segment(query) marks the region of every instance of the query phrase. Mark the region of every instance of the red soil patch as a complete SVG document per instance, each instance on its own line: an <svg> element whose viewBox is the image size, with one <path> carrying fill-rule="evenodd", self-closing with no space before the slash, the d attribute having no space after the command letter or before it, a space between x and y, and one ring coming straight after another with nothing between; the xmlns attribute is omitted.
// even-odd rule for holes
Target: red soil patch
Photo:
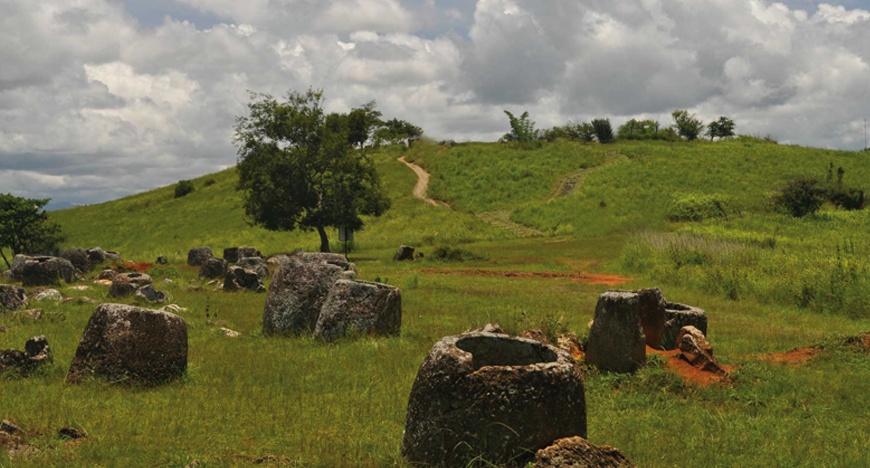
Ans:
<svg viewBox="0 0 870 468"><path fill-rule="evenodd" d="M562 278L570 279L573 281L591 285L603 285L614 286L635 281L633 279L616 275L591 275L583 272L577 273L555 272L531 272L509 271L481 270L450 270L424 269L419 272L426 274L435 274L482 277L499 277L519 279L532 279L541 278L545 279Z"/></svg>
<svg viewBox="0 0 870 468"><path fill-rule="evenodd" d="M719 375L696 368L684 360L679 350L667 351L662 351L647 347L647 354L656 354L666 358L666 368L668 371L681 376L686 381L701 387L727 383L728 379ZM721 366L725 371L730 373L733 369L733 366Z"/></svg>
<svg viewBox="0 0 870 468"><path fill-rule="evenodd" d="M599 285L616 286L632 282L634 281L634 279L617 275L592 275L584 273L584 277L580 279L574 280L589 285Z"/></svg>
<svg viewBox="0 0 870 468"><path fill-rule="evenodd" d="M143 262L139 263L125 262L126 263L116 264L112 265L112 269L122 272L133 272L144 273L150 270L152 266L152 263Z"/></svg>
<svg viewBox="0 0 870 468"><path fill-rule="evenodd" d="M760 359L779 364L783 364L791 366L799 366L805 364L820 354L822 350L816 347L807 347L803 348L799 348L783 353L773 353L761 356Z"/></svg>

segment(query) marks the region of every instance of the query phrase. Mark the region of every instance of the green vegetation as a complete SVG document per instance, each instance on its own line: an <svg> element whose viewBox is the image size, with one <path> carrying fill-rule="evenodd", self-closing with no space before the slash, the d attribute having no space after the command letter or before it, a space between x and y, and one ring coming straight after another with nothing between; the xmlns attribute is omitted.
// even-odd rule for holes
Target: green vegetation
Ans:
<svg viewBox="0 0 870 468"><path fill-rule="evenodd" d="M535 127L535 122L531 121L528 112L525 112L518 118L508 111L504 111L510 121L511 131L503 136L500 141L504 143L530 143L538 140L540 133Z"/></svg>
<svg viewBox="0 0 870 468"><path fill-rule="evenodd" d="M239 149L239 189L243 194L245 212L251 222L272 231L316 230L321 239L320 252L330 252L329 238L326 229L344 227L357 231L364 227L362 216L379 217L390 208L390 201L381 184L379 175L367 152L355 149L371 139L379 114L374 109L374 103L346 114L325 114L323 92L310 90L306 93L289 92L285 102L279 102L268 95L252 95L248 106L250 115L238 118L234 140Z"/></svg>
<svg viewBox="0 0 870 468"><path fill-rule="evenodd" d="M13 258L16 254L29 253L34 254L55 251L63 238L60 226L49 221L49 216L43 209L51 199L28 199L7 194L0 194L0 254L7 268L10 267L10 259L3 250L8 250Z"/></svg>
<svg viewBox="0 0 870 468"><path fill-rule="evenodd" d="M591 123L594 129L596 137L599 143L604 144L609 144L615 142L615 136L614 138L612 127L609 119L594 119Z"/></svg>
<svg viewBox="0 0 870 468"><path fill-rule="evenodd" d="M531 151L507 145L475 144L460 145L440 155L433 145L420 142L414 146L408 159L426 168L432 175L428 194L433 198L445 201L457 210L476 213L504 208L512 208L527 202L538 201L546 197L556 183L562 176L600 165L604 162L605 155L600 146L561 141L556 143L547 144L538 150Z"/></svg>
<svg viewBox="0 0 870 468"><path fill-rule="evenodd" d="M687 110L676 110L672 115L675 122L675 128L678 134L689 141L695 140L703 133L705 126L704 122L696 117L694 114L690 114Z"/></svg>
<svg viewBox="0 0 870 468"><path fill-rule="evenodd" d="M501 144L461 144L448 149L417 141L406 156L432 173L428 195L451 205L435 207L411 196L417 177L396 159L407 152L400 146L385 147L371 156L393 208L379 218L365 218L367 228L357 234L352 256L365 280L381 279L402 288L403 330L397 338L347 340L331 346L308 338L269 339L260 334L265 296L186 290L197 271L182 264L189 247L254 245L267 254L318 247L317 237L301 232L272 232L246 225L235 169L192 182L201 189L175 200L172 186L105 204L50 213L69 235L67 246L93 246L122 251L127 259L148 261L165 254L173 265L150 271L173 302L189 309L190 367L186 378L162 389L132 390L95 383L68 387L62 381L93 306L45 303L46 313L64 312L66 322L36 322L9 315L1 317L3 347L20 347L29 336L46 334L56 355L53 365L29 379L0 381L0 414L30 431L40 454L15 459L15 466L185 466L197 458L205 466L248 466L266 454L302 466L405 466L398 455L408 395L420 363L436 340L495 321L511 334L540 327L550 338L569 330L585 340L598 295L612 286L586 284L566 278L516 278L470 274L489 271L619 273L638 279L619 288L662 287L668 299L704 308L710 316L710 339L721 362L736 366L731 386L699 388L664 370L662 359L654 358L635 375L602 375L590 368L586 381L590 441L618 447L640 466L868 466L870 362L866 352L844 345L842 338L866 331L870 310L870 213L838 208L828 190L820 211L798 218L771 210L770 199L782 185L801 177L820 177L829 167L842 168L820 185L858 191L870 177L870 163L865 153L828 151L771 144L761 139L743 137L714 142L623 141L606 147L558 139L533 150ZM512 220L556 237L514 239L511 231L483 223L471 213L508 210ZM826 352L803 366L793 367L766 362L758 355L820 344ZM53 434L63 425L82 426L91 436L79 445L66 445ZM426 255L422 262L391 262L397 245L413 245ZM106 300L106 290L94 284L95 291L62 290L64 294ZM215 329L221 325L243 333L239 339L226 338ZM578 183L574 190L556 191L567 179Z"/></svg>
<svg viewBox="0 0 870 468"><path fill-rule="evenodd" d="M189 180L181 180L176 184L174 192L176 198L181 198L195 191L195 187L193 183Z"/></svg>

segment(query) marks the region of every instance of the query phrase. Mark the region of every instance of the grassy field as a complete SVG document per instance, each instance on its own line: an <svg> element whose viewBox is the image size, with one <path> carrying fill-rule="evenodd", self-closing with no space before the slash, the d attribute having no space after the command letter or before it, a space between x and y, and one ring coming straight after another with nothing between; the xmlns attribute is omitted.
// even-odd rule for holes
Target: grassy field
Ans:
<svg viewBox="0 0 870 468"><path fill-rule="evenodd" d="M359 235L353 258L365 280L379 279L402 288L403 326L400 337L350 340L330 345L306 338L266 338L260 333L265 295L187 291L186 285L197 282L195 269L182 265L188 248L207 244L215 249L250 243L268 254L317 246L316 233L267 233L244 224L231 170L194 181L198 191L175 201L170 187L110 203L52 214L70 236L69 244L120 250L128 259L149 261L166 254L174 265L151 272L173 302L189 309L181 314L191 326L189 370L185 379L160 389L124 389L95 382L72 386L63 380L93 305L47 305L46 312L62 312L67 320L55 323L0 317L8 332L0 334L0 348L20 347L33 335L46 334L56 356L53 364L34 377L0 380L0 418L11 419L31 434L27 441L40 449L37 455L8 459L0 452L0 466L185 466L196 459L204 466L250 466L267 454L292 467L403 466L399 451L408 396L419 365L437 339L494 321L512 333L539 327L551 335L571 330L584 338L599 294L609 288L565 279L441 275L422 270L498 270L621 273L637 279L622 288L662 286L668 299L708 310L711 342L723 364L737 366L732 385L701 388L665 371L657 357L635 375L613 376L590 372L586 382L590 441L618 447L642 467L705 466L870 466L870 401L870 355L838 344L837 340L870 329L858 292L868 276L859 268L854 282L824 275L836 268L836 246L840 245L842 264L863 266L868 242L867 213L826 211L810 219L794 220L766 212L759 199L790 176L823 172L830 159L847 170L846 180L866 180L870 166L855 154L739 142L695 145L627 143L606 148L622 156L587 176L578 193L556 201L545 201L561 178L604 164L608 154L599 147L562 143L528 153L494 145L464 145L445 152L430 145L413 150L413 159L446 182L429 192L454 208L434 207L412 197L415 174L395 159L402 153L394 147L377 157L378 167L394 201L394 209ZM667 197L682 193L714 193L730 199L740 215L694 223L668 222ZM516 239L507 231L481 222L469 213L517 206L512 217L552 234L542 238ZM818 283L854 285L839 307L823 294L809 303L796 301L789 292L818 276ZM805 365L794 367L767 362L760 355L823 343L827 352ZM430 257L437 245L460 245L483 259L460 263L440 263ZM400 243L419 246L428 259L399 265L390 259ZM90 435L83 443L65 444L53 434L64 425L78 425ZM61 290L64 294L108 301L105 287L94 285L92 291ZM503 176L535 160L533 175L517 180ZM243 333L233 340L216 331L221 325ZM738 276L736 294L726 284L728 270ZM573 229L553 229L556 218ZM497 195L516 192L509 204ZM459 172L463 162L478 172ZM486 158L505 158L499 167Z"/></svg>

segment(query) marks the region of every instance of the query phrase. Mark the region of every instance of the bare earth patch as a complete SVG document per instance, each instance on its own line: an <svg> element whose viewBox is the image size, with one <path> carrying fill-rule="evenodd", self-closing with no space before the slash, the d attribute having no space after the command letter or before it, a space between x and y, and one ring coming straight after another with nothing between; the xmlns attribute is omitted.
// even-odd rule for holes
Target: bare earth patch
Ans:
<svg viewBox="0 0 870 468"><path fill-rule="evenodd" d="M647 353L661 356L666 359L666 370L673 373L681 376L687 382L701 387L705 387L715 385L727 385L731 382L727 377L723 377L712 372L704 371L693 366L683 359L679 350L667 351L662 351L647 347ZM730 373L734 370L734 366L721 366L724 370Z"/></svg>
<svg viewBox="0 0 870 468"><path fill-rule="evenodd" d="M420 273L463 276L484 277L499 277L515 279L546 279L563 278L589 285L603 285L614 286L629 283L634 281L634 279L616 275L596 275L583 272L534 272L512 271L482 270L451 270L425 269L419 271Z"/></svg>

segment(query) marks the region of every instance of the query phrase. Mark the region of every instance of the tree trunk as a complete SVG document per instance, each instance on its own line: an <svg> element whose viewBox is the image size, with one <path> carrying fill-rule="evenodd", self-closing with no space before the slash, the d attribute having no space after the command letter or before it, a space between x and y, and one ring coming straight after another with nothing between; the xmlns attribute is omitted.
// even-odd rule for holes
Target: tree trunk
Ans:
<svg viewBox="0 0 870 468"><path fill-rule="evenodd" d="M4 261L7 265L8 266L6 267L11 269L11 266L5 254L2 250L2 248L0 248L0 257L1 255Z"/></svg>
<svg viewBox="0 0 870 468"><path fill-rule="evenodd" d="M318 226L317 229L321 239L321 244L320 251L323 253L330 253L329 240L325 228L322 226Z"/></svg>

